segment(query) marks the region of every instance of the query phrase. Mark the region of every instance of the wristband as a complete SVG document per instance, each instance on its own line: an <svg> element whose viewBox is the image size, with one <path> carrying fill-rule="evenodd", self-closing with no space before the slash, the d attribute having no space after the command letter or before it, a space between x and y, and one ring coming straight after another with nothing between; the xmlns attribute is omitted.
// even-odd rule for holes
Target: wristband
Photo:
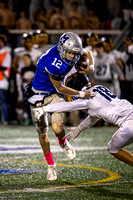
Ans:
<svg viewBox="0 0 133 200"><path fill-rule="evenodd" d="M80 98L84 98L85 96L85 92L81 91L79 91L79 96Z"/></svg>

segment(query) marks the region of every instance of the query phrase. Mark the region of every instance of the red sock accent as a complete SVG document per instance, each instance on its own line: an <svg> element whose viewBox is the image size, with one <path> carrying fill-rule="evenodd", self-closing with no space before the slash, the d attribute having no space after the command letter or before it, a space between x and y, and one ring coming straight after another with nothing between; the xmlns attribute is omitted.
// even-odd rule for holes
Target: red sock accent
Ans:
<svg viewBox="0 0 133 200"><path fill-rule="evenodd" d="M59 139L58 137L59 144L62 145L66 142L66 137L62 138L64 139Z"/></svg>
<svg viewBox="0 0 133 200"><path fill-rule="evenodd" d="M55 164L52 153L50 152L46 154L44 153L45 158L49 166L50 165L54 165Z"/></svg>

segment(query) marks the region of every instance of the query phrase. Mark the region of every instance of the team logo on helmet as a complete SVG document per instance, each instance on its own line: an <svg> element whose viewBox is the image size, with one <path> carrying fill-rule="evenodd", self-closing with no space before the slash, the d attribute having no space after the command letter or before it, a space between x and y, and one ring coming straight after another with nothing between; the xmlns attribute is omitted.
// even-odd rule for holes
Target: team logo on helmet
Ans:
<svg viewBox="0 0 133 200"><path fill-rule="evenodd" d="M63 35L65 36L62 36L60 40L60 44L63 44L69 39L71 38L67 35Z"/></svg>

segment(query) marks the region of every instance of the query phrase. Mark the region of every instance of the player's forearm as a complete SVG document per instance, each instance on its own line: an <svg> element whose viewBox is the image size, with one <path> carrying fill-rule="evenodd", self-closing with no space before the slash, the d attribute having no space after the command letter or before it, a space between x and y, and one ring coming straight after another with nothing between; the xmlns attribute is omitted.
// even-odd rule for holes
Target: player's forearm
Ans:
<svg viewBox="0 0 133 200"><path fill-rule="evenodd" d="M67 140L71 142L72 141L76 139L82 131L88 128L94 124L98 119L94 117L88 116L85 120L81 121L83 122L81 123L76 127L71 127L69 132L66 136Z"/></svg>
<svg viewBox="0 0 133 200"><path fill-rule="evenodd" d="M89 58L90 64L90 65L94 65L94 57L91 51L89 50L87 50L87 57Z"/></svg>
<svg viewBox="0 0 133 200"><path fill-rule="evenodd" d="M98 118L89 116L87 117L80 123L78 127L79 127L80 131L82 131L94 125L98 120Z"/></svg>
<svg viewBox="0 0 133 200"><path fill-rule="evenodd" d="M71 88L67 87L62 84L62 81L58 81L54 79L51 77L50 78L50 79L52 83L55 87L56 89L59 93L64 94L70 96L78 96L79 94L79 97L84 98L85 97L85 93L80 91L75 90Z"/></svg>
<svg viewBox="0 0 133 200"><path fill-rule="evenodd" d="M87 98L87 99L92 97L94 95L91 93L87 93L87 94L83 91L78 91L70 88L63 85L61 87L57 88L58 92L59 92L66 95L71 96L73 96L83 98Z"/></svg>
<svg viewBox="0 0 133 200"><path fill-rule="evenodd" d="M58 88L57 88L60 93L71 96L75 95L79 95L79 91L73 89L65 86L63 85L62 85Z"/></svg>
<svg viewBox="0 0 133 200"><path fill-rule="evenodd" d="M45 112L70 112L75 110L79 110L88 109L88 108L87 104L85 100L75 100L77 101L69 102L62 102L54 104L50 104L47 106L43 106L44 113Z"/></svg>

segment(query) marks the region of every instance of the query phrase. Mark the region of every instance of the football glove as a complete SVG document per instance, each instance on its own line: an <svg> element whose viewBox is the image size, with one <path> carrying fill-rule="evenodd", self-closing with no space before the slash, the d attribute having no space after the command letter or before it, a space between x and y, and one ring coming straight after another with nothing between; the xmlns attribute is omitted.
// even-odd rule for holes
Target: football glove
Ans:
<svg viewBox="0 0 133 200"><path fill-rule="evenodd" d="M78 127L72 127L68 130L70 130L66 136L66 139L70 142L74 140L76 138L77 138L81 131L80 126L76 126Z"/></svg>

